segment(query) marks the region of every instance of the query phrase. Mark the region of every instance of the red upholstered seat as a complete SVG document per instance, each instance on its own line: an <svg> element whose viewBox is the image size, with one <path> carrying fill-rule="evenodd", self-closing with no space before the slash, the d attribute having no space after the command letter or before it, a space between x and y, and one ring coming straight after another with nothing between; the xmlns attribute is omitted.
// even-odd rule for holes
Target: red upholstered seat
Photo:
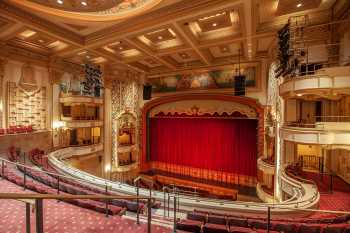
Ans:
<svg viewBox="0 0 350 233"><path fill-rule="evenodd" d="M187 214L187 219L192 220L206 222L207 220L207 215L197 213L191 212Z"/></svg>
<svg viewBox="0 0 350 233"><path fill-rule="evenodd" d="M230 232L233 233L252 233L255 232L251 229L246 227L241 227L233 226L231 227L230 228Z"/></svg>
<svg viewBox="0 0 350 233"><path fill-rule="evenodd" d="M232 217L228 219L228 222L231 227L237 226L238 227L248 227L248 221L247 219L235 218Z"/></svg>
<svg viewBox="0 0 350 233"><path fill-rule="evenodd" d="M259 233L266 233L269 231L262 229L257 229L259 230L255 230L254 232ZM271 230L268 232L273 233L279 233L279 231L275 231Z"/></svg>
<svg viewBox="0 0 350 233"><path fill-rule="evenodd" d="M350 224L346 224L342 223L343 224L332 224L328 225L323 229L322 233L343 233L344 231L347 227L350 227Z"/></svg>
<svg viewBox="0 0 350 233"><path fill-rule="evenodd" d="M186 220L182 220L177 223L176 226L177 229L186 231L191 232L199 233L201 232L201 228L203 223L200 221L190 220L184 219Z"/></svg>
<svg viewBox="0 0 350 233"><path fill-rule="evenodd" d="M293 223L279 222L272 222L271 227L272 230L278 231L286 233L293 233L298 232L299 225Z"/></svg>
<svg viewBox="0 0 350 233"><path fill-rule="evenodd" d="M216 224L206 223L203 227L203 233L229 233L229 229L228 227L224 225Z"/></svg>
<svg viewBox="0 0 350 233"><path fill-rule="evenodd" d="M252 220L248 220L248 224L251 228L258 229L267 229L267 223L266 221Z"/></svg>
<svg viewBox="0 0 350 233"><path fill-rule="evenodd" d="M211 215L211 213L208 217L208 221L206 222L214 224L227 225L227 221L225 216Z"/></svg>
<svg viewBox="0 0 350 233"><path fill-rule="evenodd" d="M299 228L299 233L321 233L322 229L324 226L325 225L317 224L301 224Z"/></svg>

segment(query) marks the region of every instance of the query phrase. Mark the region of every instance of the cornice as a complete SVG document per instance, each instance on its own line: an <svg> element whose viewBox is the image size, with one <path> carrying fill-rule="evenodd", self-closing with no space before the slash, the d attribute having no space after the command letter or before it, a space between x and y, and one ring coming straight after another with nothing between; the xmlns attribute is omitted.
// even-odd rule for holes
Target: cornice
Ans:
<svg viewBox="0 0 350 233"><path fill-rule="evenodd" d="M3 46L1 46L0 54L0 58L11 59L26 62L31 61L29 62L34 63L40 66L47 66L49 59L47 55L45 55L33 52L20 47L16 47L8 44L3 44Z"/></svg>
<svg viewBox="0 0 350 233"><path fill-rule="evenodd" d="M10 19L18 21L26 25L36 29L44 32L57 38L59 38L63 41L77 45L84 45L84 38L76 34L57 25L47 21L39 17L29 13L19 8L9 4L3 1L0 1L0 13L5 17L9 17Z"/></svg>

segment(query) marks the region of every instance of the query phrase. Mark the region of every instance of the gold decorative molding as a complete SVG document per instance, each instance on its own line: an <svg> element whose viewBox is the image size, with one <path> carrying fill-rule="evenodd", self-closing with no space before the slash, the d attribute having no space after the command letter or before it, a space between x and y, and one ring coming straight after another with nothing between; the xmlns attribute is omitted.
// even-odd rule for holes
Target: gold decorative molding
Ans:
<svg viewBox="0 0 350 233"><path fill-rule="evenodd" d="M173 115L176 114L196 115L201 116L207 114L212 114L217 113L221 115L226 112L229 116L235 112L238 112L250 118L257 118L257 113L254 109L247 105L227 101L207 100L203 101L193 100L184 100L182 101L171 102L165 104L159 105L150 111L150 117L155 117L157 114L162 113L166 115L169 114Z"/></svg>

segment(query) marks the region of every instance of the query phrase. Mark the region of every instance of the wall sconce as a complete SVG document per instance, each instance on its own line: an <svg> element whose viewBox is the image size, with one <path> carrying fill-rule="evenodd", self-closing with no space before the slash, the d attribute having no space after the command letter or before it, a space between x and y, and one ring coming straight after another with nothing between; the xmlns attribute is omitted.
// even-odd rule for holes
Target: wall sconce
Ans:
<svg viewBox="0 0 350 233"><path fill-rule="evenodd" d="M106 165L105 166L105 171L108 172L111 170L111 166L112 165L108 164Z"/></svg>
<svg viewBox="0 0 350 233"><path fill-rule="evenodd" d="M52 126L54 130L59 130L61 128L65 127L65 122L61 121L53 121L53 122Z"/></svg>

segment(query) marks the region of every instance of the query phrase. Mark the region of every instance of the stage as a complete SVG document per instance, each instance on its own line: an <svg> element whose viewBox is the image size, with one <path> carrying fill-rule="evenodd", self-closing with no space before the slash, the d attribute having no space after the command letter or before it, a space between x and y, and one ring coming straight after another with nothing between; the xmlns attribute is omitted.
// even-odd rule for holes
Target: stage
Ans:
<svg viewBox="0 0 350 233"><path fill-rule="evenodd" d="M163 190L163 186L172 187L176 186L179 190L184 191L184 194L191 195L196 195L207 198L212 198L232 200L245 201L249 201L260 202L257 196L255 187L252 187L235 184L230 184L223 182L198 178L192 178L194 177L179 174L166 172L159 170L149 170L148 172L144 172L140 174L140 175L152 180L153 180L154 184L154 188L158 190ZM145 185L145 189L150 186Z"/></svg>

